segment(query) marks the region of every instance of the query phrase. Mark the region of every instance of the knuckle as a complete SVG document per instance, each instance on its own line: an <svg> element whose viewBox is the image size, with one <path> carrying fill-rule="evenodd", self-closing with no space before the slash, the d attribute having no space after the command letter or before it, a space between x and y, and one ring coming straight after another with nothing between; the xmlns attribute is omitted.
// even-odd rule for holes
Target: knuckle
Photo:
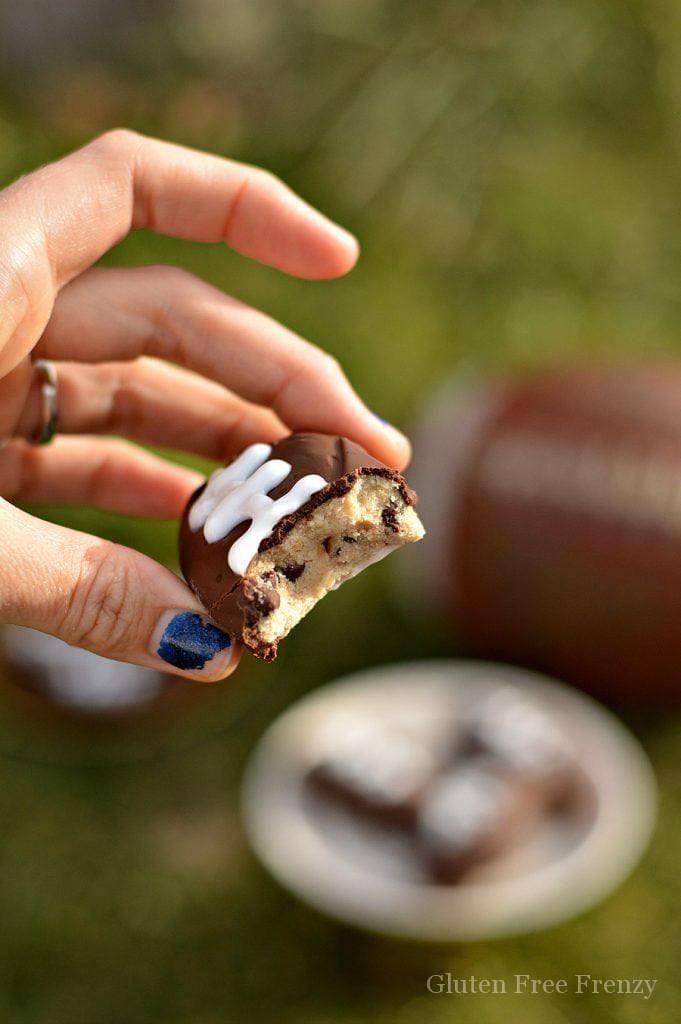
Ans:
<svg viewBox="0 0 681 1024"><path fill-rule="evenodd" d="M141 137L135 132L130 129L123 127L117 127L108 130L95 137L89 145L101 149L110 150L115 153L126 152L131 146L139 141Z"/></svg>
<svg viewBox="0 0 681 1024"><path fill-rule="evenodd" d="M84 553L78 578L69 598L68 606L60 632L72 645L95 650L103 654L111 654L129 646L134 642L142 611L136 571L130 559L126 558L123 550L111 542L101 541L90 546Z"/></svg>
<svg viewBox="0 0 681 1024"><path fill-rule="evenodd" d="M317 348L316 352L315 369L315 373L320 376L334 380L345 379L345 375L342 367L338 359L329 353Z"/></svg>
<svg viewBox="0 0 681 1024"><path fill-rule="evenodd" d="M114 437L106 440L106 451L93 475L92 481L93 487L92 496L97 500L103 500L103 486L111 475L118 471L119 467L129 458L131 454L140 450L134 443L121 438ZM131 386L132 381L124 377L119 384L126 398L126 390ZM115 558L120 559L119 548L113 545Z"/></svg>
<svg viewBox="0 0 681 1024"><path fill-rule="evenodd" d="M136 268L136 272L142 275L149 276L151 283L156 282L161 276L171 284L182 284L186 279L194 277L190 272L174 264L156 263L150 263L140 267Z"/></svg>
<svg viewBox="0 0 681 1024"><path fill-rule="evenodd" d="M268 404L276 408L287 406L292 397L300 387L306 388L315 387L321 384L326 387L334 389L345 382L345 375L339 362L334 356L301 339L299 343L302 347L296 347L296 354L285 367L284 373L279 382L268 397Z"/></svg>
<svg viewBox="0 0 681 1024"><path fill-rule="evenodd" d="M275 190L283 187L283 182L277 175L265 168L257 167L249 167L247 177L250 183L261 186L262 188Z"/></svg>
<svg viewBox="0 0 681 1024"><path fill-rule="evenodd" d="M148 318L148 334L144 347L144 354L158 357L181 366L188 366L191 361L191 355L187 348L187 336L182 327L183 313L186 307L188 279L192 276L178 269L177 274L172 274L172 283L168 282L169 286L157 294L156 300Z"/></svg>
<svg viewBox="0 0 681 1024"><path fill-rule="evenodd" d="M227 210L220 234L221 239L229 240L240 219L242 209L247 201L254 195L259 202L283 188L282 182L273 174L267 170L254 165L240 165L242 176Z"/></svg>
<svg viewBox="0 0 681 1024"><path fill-rule="evenodd" d="M197 289L202 283L194 274L177 266L162 264L153 264L138 268L135 273L148 280L149 287L154 297L146 316L146 336L141 350L144 355L155 356L180 365L188 365L190 358L186 350L186 333L181 327L189 309L196 316L196 304Z"/></svg>
<svg viewBox="0 0 681 1024"><path fill-rule="evenodd" d="M172 264L153 264L143 269L149 272L151 282L158 289L160 283L169 301L183 302L193 293L198 281L197 277L189 271Z"/></svg>
<svg viewBox="0 0 681 1024"><path fill-rule="evenodd" d="M136 408L139 398L137 386L137 371L140 361L130 364L124 363L115 365L109 384L108 404L102 423L101 432L108 434L115 434L128 430L134 425ZM130 450L130 446L118 438L111 438L108 442L108 456L103 461L94 481L96 487L109 469L113 460L123 458Z"/></svg>

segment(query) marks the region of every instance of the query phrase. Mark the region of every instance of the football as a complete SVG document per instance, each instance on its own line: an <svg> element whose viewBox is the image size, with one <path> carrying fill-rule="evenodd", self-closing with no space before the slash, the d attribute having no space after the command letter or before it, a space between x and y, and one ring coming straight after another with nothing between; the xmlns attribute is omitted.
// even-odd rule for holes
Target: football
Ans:
<svg viewBox="0 0 681 1024"><path fill-rule="evenodd" d="M428 535L416 554L401 564L411 605L427 603L429 614L444 617L459 645L483 655L539 668L591 691L612 703L678 705L681 692L681 365L587 367L489 385L459 377L439 392L414 433L413 483L420 496L419 510Z"/></svg>

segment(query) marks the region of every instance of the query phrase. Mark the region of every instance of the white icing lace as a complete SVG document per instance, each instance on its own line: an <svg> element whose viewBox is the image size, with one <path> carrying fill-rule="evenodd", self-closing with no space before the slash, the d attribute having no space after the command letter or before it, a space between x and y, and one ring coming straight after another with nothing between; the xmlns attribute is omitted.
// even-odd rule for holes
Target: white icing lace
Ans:
<svg viewBox="0 0 681 1024"><path fill-rule="evenodd" d="M269 497L269 492L285 480L292 468L290 463L277 459L269 459L272 449L268 444L253 444L227 467L216 471L211 475L203 492L189 511L189 526L194 533L203 528L206 543L212 543L222 539L239 524L250 520L251 524L246 532L231 545L228 554L228 566L237 575L244 575L260 544L272 531L277 522L301 508L312 495L326 486L327 481L318 474L310 474L299 479L289 491L276 500Z"/></svg>

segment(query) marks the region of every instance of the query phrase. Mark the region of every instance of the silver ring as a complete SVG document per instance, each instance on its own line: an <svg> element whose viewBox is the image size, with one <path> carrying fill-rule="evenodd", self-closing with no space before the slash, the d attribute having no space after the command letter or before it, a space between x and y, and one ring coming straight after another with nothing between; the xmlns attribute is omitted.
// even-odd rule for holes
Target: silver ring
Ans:
<svg viewBox="0 0 681 1024"><path fill-rule="evenodd" d="M34 362L34 371L39 376L40 387L41 422L37 432L28 439L31 444L42 445L49 443L57 432L58 424L58 407L57 372L55 364L51 360L39 359Z"/></svg>

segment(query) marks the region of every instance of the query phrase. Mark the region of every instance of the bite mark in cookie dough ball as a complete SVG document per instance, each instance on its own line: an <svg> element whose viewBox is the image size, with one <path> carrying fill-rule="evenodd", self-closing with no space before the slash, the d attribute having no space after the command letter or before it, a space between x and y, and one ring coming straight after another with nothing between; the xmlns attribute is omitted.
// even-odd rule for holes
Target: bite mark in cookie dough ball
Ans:
<svg viewBox="0 0 681 1024"><path fill-rule="evenodd" d="M401 475L368 455L362 448L344 438L311 433L290 435L274 446L252 445L223 470L218 470L190 500L181 528L180 558L184 576L215 622L238 638L257 656L268 661L275 659L278 644L322 597L397 547L420 539L424 532L415 510L416 496Z"/></svg>

